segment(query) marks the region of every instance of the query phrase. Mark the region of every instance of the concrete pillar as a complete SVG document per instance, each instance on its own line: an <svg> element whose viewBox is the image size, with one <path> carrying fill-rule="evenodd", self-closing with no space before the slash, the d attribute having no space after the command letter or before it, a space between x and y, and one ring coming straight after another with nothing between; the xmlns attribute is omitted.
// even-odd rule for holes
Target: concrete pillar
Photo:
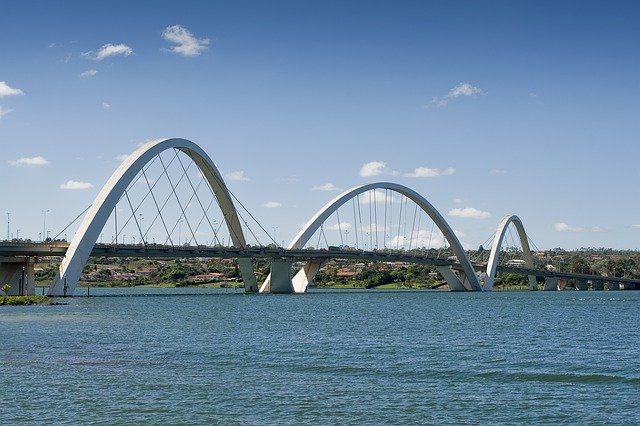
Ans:
<svg viewBox="0 0 640 426"><path fill-rule="evenodd" d="M35 274L34 267L37 261L32 257L20 258L19 256L14 258L2 258L0 261L0 287L8 283L11 287L7 295L35 295Z"/></svg>
<svg viewBox="0 0 640 426"><path fill-rule="evenodd" d="M290 259L282 259L278 258L271 261L270 288L270 293L293 293L294 291L291 275L291 270L292 264Z"/></svg>
<svg viewBox="0 0 640 426"><path fill-rule="evenodd" d="M252 262L250 258L238 258L238 265L244 284L246 292L258 292L258 287L255 275L253 272L253 267Z"/></svg>
<svg viewBox="0 0 640 426"><path fill-rule="evenodd" d="M437 270L443 277L447 281L450 291L466 291L468 290L464 285L461 280L454 272L449 266L437 266Z"/></svg>
<svg viewBox="0 0 640 426"><path fill-rule="evenodd" d="M565 278L559 278L558 281L557 290L559 291L564 290L564 289L568 283L568 280Z"/></svg>
<svg viewBox="0 0 640 426"><path fill-rule="evenodd" d="M620 283L618 282L610 282L612 281L608 282L608 289L611 290L620 290Z"/></svg>
<svg viewBox="0 0 640 426"><path fill-rule="evenodd" d="M587 291L588 289L588 281L585 279L577 279L576 282L575 287L576 285L576 290L583 291Z"/></svg>
<svg viewBox="0 0 640 426"><path fill-rule="evenodd" d="M322 266L324 262L323 260L312 260L307 262L297 273L292 280L294 291L297 293L302 293L306 292L309 285L313 284L314 279L316 275Z"/></svg>
<svg viewBox="0 0 640 426"><path fill-rule="evenodd" d="M529 275L528 277L528 281L530 290L534 291L538 289L537 284L537 279L535 275Z"/></svg>
<svg viewBox="0 0 640 426"><path fill-rule="evenodd" d="M604 290L604 282L600 280L592 280L592 289L595 291L600 291Z"/></svg>
<svg viewBox="0 0 640 426"><path fill-rule="evenodd" d="M545 287L544 285L543 291L557 291L558 289L558 278L556 277L547 277L545 283Z"/></svg>

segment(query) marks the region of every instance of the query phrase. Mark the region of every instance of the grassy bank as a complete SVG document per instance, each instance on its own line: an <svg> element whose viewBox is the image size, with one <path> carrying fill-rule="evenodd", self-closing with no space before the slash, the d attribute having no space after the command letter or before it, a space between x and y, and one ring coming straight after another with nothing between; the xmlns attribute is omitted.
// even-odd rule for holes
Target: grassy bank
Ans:
<svg viewBox="0 0 640 426"><path fill-rule="evenodd" d="M44 304L52 304L54 300L48 297L44 296L32 295L34 296L4 296L0 297L0 306L4 305L5 306L27 305Z"/></svg>

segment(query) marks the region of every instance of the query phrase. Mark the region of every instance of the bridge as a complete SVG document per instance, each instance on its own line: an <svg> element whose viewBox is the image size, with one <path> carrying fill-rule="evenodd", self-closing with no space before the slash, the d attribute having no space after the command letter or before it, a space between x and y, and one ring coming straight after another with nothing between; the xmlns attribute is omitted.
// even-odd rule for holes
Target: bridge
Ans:
<svg viewBox="0 0 640 426"><path fill-rule="evenodd" d="M606 281L610 288L640 288L640 280L536 269L529 240L522 222L517 215L505 215L494 234L488 261L472 260L451 227L427 199L408 187L393 182L380 182L357 186L343 192L330 201L313 216L286 247L282 248L228 188L213 161L197 144L184 139L159 139L143 145L122 162L87 210L71 242L57 241L34 243L0 241L0 282L10 283L9 294L31 294L35 291L34 268L38 258L45 256L62 257L59 269L47 292L51 297L72 295L88 258L92 256L167 258L199 257L236 259L246 292L281 293L305 293L324 264L331 259L348 259L367 262L404 262L434 266L452 291L491 291L498 273L514 273L528 276L529 288L537 289L537 277L546 278L544 290L560 290L572 279L579 290L586 290L590 280L594 289L603 289ZM258 286L252 263L255 258L270 259L271 271L267 278ZM112 242L100 243L108 222L113 222ZM506 261L505 246L513 251L515 246L522 259ZM127 243L125 229L136 237L139 243ZM271 243L261 244L257 238L258 233L266 234ZM352 247L346 241L351 230L356 243ZM188 227L187 238L182 242L182 223ZM303 267L293 274L293 264L304 262ZM173 218L168 217L170 201L175 213ZM118 211L126 211L125 217L118 222ZM143 211L151 218L144 227ZM257 241L252 245L246 241L249 234ZM209 243L198 241L207 235L211 238ZM156 177L151 177L154 165L158 168ZM190 172L194 164L197 170L195 176ZM160 181L167 185L163 195ZM440 251L449 255L440 258ZM208 234L200 230L208 227ZM331 234L335 245L330 244ZM222 237L224 229L228 238Z"/></svg>

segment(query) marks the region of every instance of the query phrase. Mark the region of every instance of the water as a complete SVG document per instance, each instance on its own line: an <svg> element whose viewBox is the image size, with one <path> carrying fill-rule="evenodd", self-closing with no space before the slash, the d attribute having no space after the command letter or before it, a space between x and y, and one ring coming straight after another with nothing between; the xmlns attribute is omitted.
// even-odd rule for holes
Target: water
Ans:
<svg viewBox="0 0 640 426"><path fill-rule="evenodd" d="M509 292L479 293L352 291L319 291L304 295L246 295L228 290L160 289L92 289L92 294L117 296L67 299L66 306L4 307L0 310L0 424L30 423L279 424L544 423L594 423L639 424L637 401L640 388L638 313L640 292Z"/></svg>

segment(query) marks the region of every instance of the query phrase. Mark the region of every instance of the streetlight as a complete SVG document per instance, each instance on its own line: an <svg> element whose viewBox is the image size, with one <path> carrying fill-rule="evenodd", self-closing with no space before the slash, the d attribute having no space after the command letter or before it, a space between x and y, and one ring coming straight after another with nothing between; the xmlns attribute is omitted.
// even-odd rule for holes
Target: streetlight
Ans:
<svg viewBox="0 0 640 426"><path fill-rule="evenodd" d="M144 237L145 235L143 225L143 218L144 220L142 213L139 213L140 226L141 238L141 243L144 243Z"/></svg>
<svg viewBox="0 0 640 426"><path fill-rule="evenodd" d="M181 218L178 222L179 233L178 240L178 245L181 245L181 224L183 221Z"/></svg>
<svg viewBox="0 0 640 426"><path fill-rule="evenodd" d="M10 240L10 212L7 212L7 240Z"/></svg>
<svg viewBox="0 0 640 426"><path fill-rule="evenodd" d="M43 216L43 231L41 237L43 241L46 237L46 217L48 212L50 212L50 210L48 209L46 210L42 210Z"/></svg>

